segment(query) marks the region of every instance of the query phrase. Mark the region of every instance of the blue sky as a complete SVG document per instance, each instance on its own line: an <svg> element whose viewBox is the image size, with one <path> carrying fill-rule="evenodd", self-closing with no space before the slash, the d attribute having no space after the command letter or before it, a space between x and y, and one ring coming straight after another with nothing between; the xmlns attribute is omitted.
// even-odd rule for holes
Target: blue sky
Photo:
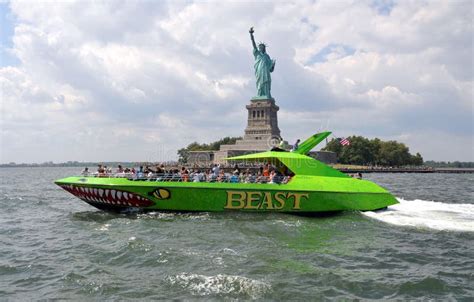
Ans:
<svg viewBox="0 0 474 302"><path fill-rule="evenodd" d="M0 43L1 47L0 52L0 66L11 66L18 65L19 63L15 56L8 51L13 45L12 40L14 33L14 27L15 21L14 16L11 12L8 3L0 3Z"/></svg>
<svg viewBox="0 0 474 302"><path fill-rule="evenodd" d="M106 1L33 2L29 1L0 2L0 81L1 85L0 162L89 161L162 161L176 158L176 150L193 141L208 142L227 136L241 136L246 123L245 106L255 93L252 55L248 29L254 26L256 39L267 43L269 55L278 62L272 77L272 93L280 107L279 122L283 138L291 142L328 128L337 136L359 135L403 142L409 146L412 153L420 152L425 159L474 161L473 122L473 1L367 1L294 1L255 3L246 2Z"/></svg>

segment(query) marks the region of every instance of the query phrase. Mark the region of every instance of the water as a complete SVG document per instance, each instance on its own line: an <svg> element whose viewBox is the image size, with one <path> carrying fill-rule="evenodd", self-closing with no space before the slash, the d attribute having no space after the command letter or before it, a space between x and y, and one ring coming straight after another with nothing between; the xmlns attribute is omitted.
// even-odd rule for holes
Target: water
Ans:
<svg viewBox="0 0 474 302"><path fill-rule="evenodd" d="M326 300L330 299L437 300L471 300L474 295L474 219L473 176L466 174L369 174L363 175L390 189L402 202L385 212L365 213L349 212L330 217L312 218L282 214L220 213L181 214L163 213L129 216L111 214L98 211L53 184L52 180L77 173L80 168L13 168L0 170L0 256L0 300L35 300L48 299L91 300L140 300L147 299L214 300Z"/></svg>

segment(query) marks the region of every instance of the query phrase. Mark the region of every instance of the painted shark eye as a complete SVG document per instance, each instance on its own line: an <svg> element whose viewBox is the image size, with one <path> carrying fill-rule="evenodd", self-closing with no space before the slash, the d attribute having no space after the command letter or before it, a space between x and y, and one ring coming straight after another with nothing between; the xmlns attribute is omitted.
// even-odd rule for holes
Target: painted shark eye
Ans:
<svg viewBox="0 0 474 302"><path fill-rule="evenodd" d="M166 199L170 197L170 192L167 190L163 189L159 189L160 194L162 198L162 199Z"/></svg>
<svg viewBox="0 0 474 302"><path fill-rule="evenodd" d="M171 195L169 191L165 189L157 189L152 193L155 198L160 199L166 199L170 198L170 194Z"/></svg>

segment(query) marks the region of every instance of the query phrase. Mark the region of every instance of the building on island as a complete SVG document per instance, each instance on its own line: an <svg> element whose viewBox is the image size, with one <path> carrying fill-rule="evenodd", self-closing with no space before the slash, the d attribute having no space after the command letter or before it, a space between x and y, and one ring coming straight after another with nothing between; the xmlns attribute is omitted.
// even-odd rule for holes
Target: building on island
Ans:
<svg viewBox="0 0 474 302"><path fill-rule="evenodd" d="M225 158L234 156L270 150L273 147L278 145L282 139L278 125L277 113L279 108L275 103L275 99L255 99L254 97L246 107L248 112L247 117L247 124L244 134L243 139L239 140L233 145L221 145L219 151L190 151L187 160L189 164L207 165L214 163L226 163ZM308 155L313 157L323 162L332 164L336 163L337 159L335 152L325 151L311 151Z"/></svg>

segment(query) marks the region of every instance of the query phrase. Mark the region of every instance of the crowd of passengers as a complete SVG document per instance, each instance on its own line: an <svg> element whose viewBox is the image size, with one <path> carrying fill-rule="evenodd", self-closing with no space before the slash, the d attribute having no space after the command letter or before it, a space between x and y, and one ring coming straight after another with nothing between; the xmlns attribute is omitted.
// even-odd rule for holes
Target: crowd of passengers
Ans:
<svg viewBox="0 0 474 302"><path fill-rule="evenodd" d="M270 163L266 163L258 168L257 170L248 168L244 170L237 165L232 169L233 173L225 172L224 168L219 164L215 164L208 169L190 169L183 167L180 169L166 169L163 164L154 167L148 166L141 166L137 169L133 168L123 168L120 164L114 172L110 167L99 165L96 172L90 172L87 167L80 173L84 176L109 177L124 177L136 180L163 181L194 182L217 182L240 183L258 183L285 184L289 182L294 175L286 167L276 168Z"/></svg>

